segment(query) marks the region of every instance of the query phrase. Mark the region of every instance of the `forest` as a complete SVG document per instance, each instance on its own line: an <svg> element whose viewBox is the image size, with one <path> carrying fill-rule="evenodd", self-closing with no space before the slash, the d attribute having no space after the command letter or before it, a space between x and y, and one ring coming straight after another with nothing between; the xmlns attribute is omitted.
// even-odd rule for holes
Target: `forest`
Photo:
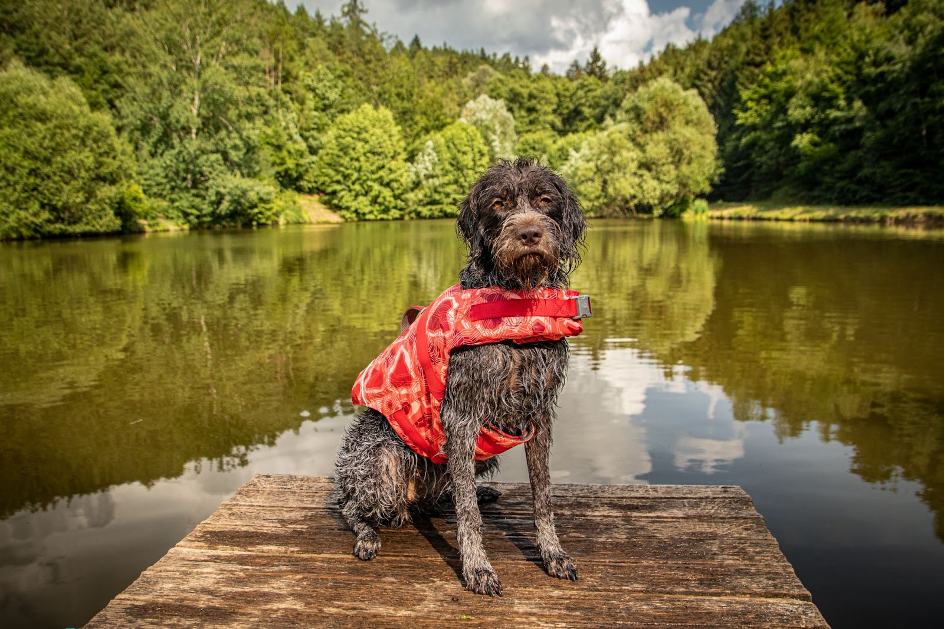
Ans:
<svg viewBox="0 0 945 629"><path fill-rule="evenodd" d="M373 23L359 0L349 0L335 17L261 0L0 0L0 240L153 229L308 223L306 204L315 199L348 221L451 217L473 180L496 159L531 156L560 172L578 192L588 216L668 216L704 212L708 201L776 200L847 205L941 204L943 195L943 6L932 1L785 0L779 5L747 1L730 24L710 40L700 38L683 47L670 45L636 68L609 68L596 49L560 76L507 53L424 45L416 36L406 44Z"/></svg>

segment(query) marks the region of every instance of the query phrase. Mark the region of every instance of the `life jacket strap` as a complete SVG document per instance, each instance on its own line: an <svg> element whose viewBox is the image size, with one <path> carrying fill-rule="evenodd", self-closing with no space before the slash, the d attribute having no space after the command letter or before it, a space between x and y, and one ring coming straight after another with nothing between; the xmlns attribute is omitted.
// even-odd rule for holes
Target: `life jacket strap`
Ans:
<svg viewBox="0 0 945 629"><path fill-rule="evenodd" d="M539 316L579 319L591 316L590 296L586 295L574 295L576 296L560 299L504 299L480 303L470 307L469 318L473 321L508 317Z"/></svg>

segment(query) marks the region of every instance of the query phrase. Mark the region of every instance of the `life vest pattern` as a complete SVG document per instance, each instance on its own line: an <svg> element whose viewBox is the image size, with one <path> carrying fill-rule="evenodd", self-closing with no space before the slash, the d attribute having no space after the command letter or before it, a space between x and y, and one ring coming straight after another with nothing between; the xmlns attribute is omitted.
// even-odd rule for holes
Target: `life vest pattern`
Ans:
<svg viewBox="0 0 945 629"><path fill-rule="evenodd" d="M583 332L582 320L574 318L576 290L541 288L530 291L508 290L495 287L462 290L459 284L448 289L422 311L400 336L359 374L352 389L352 400L355 404L369 407L383 414L408 447L436 463L445 462L445 435L439 413L447 378L450 352L457 347L512 341L518 344L557 340ZM477 439L476 459L486 459L531 439L531 429L519 436L513 436L484 425Z"/></svg>

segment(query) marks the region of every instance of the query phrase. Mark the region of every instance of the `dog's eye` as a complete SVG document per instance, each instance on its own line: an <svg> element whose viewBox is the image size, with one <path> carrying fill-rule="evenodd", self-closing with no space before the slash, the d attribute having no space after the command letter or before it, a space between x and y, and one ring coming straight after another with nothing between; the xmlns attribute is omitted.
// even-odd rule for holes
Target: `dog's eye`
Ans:
<svg viewBox="0 0 945 629"><path fill-rule="evenodd" d="M492 204L492 208L495 210L499 210L503 209L504 205L503 201L499 199L495 199Z"/></svg>
<svg viewBox="0 0 945 629"><path fill-rule="evenodd" d="M546 206L551 203L551 198L548 196L541 196L538 203L539 207L543 207Z"/></svg>

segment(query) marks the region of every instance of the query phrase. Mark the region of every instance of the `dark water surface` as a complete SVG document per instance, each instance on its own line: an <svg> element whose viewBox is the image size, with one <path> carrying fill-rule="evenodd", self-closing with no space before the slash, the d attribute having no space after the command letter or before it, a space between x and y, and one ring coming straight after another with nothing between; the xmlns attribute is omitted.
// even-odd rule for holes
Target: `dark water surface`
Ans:
<svg viewBox="0 0 945 629"><path fill-rule="evenodd" d="M428 302L455 281L463 254L448 222L407 222L0 245L0 626L73 627L81 625L257 472L329 475L343 428L354 413L348 396L355 375L393 338L404 306ZM653 222L592 222L585 259L572 286L593 295L595 314L576 341L552 453L553 477L557 482L739 484L745 489L833 627L939 626L942 617L943 391L943 233L831 226ZM498 480L527 481L522 451L507 454Z"/></svg>

